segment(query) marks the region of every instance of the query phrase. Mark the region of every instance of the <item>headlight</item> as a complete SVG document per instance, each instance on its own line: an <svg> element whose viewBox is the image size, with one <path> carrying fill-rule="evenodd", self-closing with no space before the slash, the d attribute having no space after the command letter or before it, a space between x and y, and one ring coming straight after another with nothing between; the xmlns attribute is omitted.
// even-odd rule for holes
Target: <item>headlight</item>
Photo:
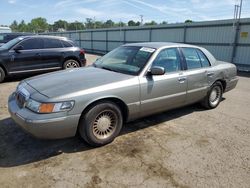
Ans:
<svg viewBox="0 0 250 188"><path fill-rule="evenodd" d="M28 99L27 104L26 102L26 107L31 110L35 112L42 113L52 113L57 112L68 111L72 109L74 105L74 101L69 101L54 103L41 103L36 101L32 99Z"/></svg>

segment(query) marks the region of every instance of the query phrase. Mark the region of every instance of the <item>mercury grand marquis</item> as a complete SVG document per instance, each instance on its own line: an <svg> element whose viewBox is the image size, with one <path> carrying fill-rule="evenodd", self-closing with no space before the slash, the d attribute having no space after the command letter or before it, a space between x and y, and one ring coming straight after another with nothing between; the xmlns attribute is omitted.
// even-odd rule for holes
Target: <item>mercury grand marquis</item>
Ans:
<svg viewBox="0 0 250 188"><path fill-rule="evenodd" d="M119 133L124 123L133 120L156 113L183 106L194 103L199 102L207 109L212 109L218 106L222 98L223 93L233 89L236 85L238 80L236 66L233 64L216 60L210 52L203 48L191 45L174 43L150 42L152 43L143 43L127 44L117 48L100 58L91 66L83 68L71 69L51 73L38 76L21 81L14 93L10 95L8 103L8 108L12 118L18 124L25 130L36 137L48 139L56 139L74 136L78 132L83 139L92 146L100 146L112 142Z"/></svg>

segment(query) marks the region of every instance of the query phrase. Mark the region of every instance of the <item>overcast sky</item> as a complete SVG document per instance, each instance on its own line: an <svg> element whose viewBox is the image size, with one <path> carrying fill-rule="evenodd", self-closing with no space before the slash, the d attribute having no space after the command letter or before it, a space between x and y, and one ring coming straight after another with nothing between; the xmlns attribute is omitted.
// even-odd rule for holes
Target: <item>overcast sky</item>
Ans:
<svg viewBox="0 0 250 188"><path fill-rule="evenodd" d="M27 22L36 17L45 17L49 23L62 19L70 22L77 21L75 20L84 22L86 18L94 18L98 20L106 21L107 19L111 19L117 22L120 21L126 22L131 19L136 21L140 21L140 15L143 15L144 22L154 20L158 22L165 21L169 23L182 22L188 19L199 21L223 19L228 19L233 18L234 5L240 1L238 0L39 0L0 0L0 24L10 25L16 19L19 23L22 19ZM250 17L250 0L243 0L242 17Z"/></svg>

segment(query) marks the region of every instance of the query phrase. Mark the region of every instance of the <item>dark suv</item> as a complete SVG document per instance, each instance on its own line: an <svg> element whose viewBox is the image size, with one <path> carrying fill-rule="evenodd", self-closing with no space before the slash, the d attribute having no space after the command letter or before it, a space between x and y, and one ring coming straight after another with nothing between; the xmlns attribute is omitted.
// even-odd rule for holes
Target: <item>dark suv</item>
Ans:
<svg viewBox="0 0 250 188"><path fill-rule="evenodd" d="M13 39L18 37L21 36L34 35L31 33L27 33L15 32L13 33L0 33L0 46L1 46L6 43Z"/></svg>
<svg viewBox="0 0 250 188"><path fill-rule="evenodd" d="M26 36L18 37L12 40L0 47L0 82L4 80L5 76L9 76L18 74L22 73L41 72L46 72L50 70L56 70L60 69L73 68L77 67L84 66L86 62L84 50L76 46L74 42L64 37L46 36L36 35L38 36Z"/></svg>

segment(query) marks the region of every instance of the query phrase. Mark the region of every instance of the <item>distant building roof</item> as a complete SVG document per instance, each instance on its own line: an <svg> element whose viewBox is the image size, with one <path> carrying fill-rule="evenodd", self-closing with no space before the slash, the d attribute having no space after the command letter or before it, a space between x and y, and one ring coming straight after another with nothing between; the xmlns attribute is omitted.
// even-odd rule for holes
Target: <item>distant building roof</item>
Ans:
<svg viewBox="0 0 250 188"><path fill-rule="evenodd" d="M10 33L11 32L11 28L7 27L5 27L1 26L0 29L0 33Z"/></svg>

